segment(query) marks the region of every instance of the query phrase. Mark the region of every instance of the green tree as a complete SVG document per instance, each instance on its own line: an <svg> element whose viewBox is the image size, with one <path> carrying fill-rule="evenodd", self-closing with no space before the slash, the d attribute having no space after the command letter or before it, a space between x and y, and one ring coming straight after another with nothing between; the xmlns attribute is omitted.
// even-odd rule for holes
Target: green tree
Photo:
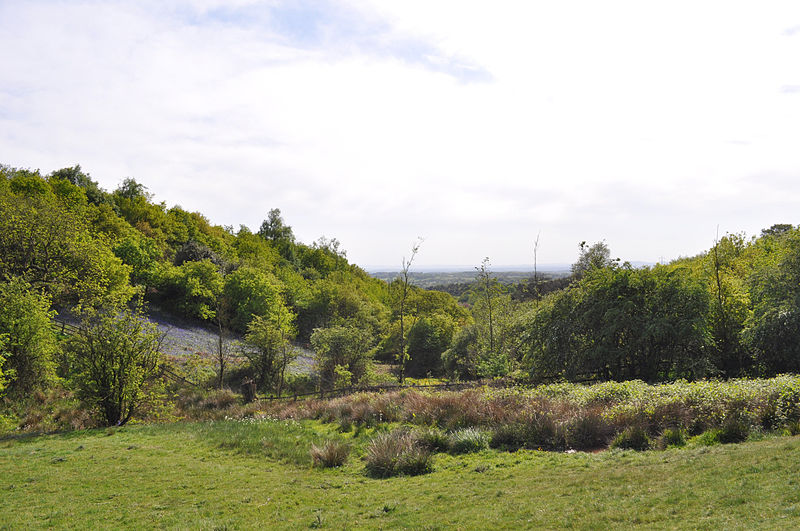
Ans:
<svg viewBox="0 0 800 531"><path fill-rule="evenodd" d="M283 258L291 263L295 263L296 259L295 252L295 237L290 226L286 225L281 215L280 209L271 209L268 214L268 218L263 221L258 232L259 236L273 244Z"/></svg>
<svg viewBox="0 0 800 531"><path fill-rule="evenodd" d="M743 336L745 342L753 352L759 373L766 376L784 372L800 372L800 230L795 229L790 231L783 231L779 234L768 234L765 241L761 243L765 250L758 267L752 273L748 280L753 303L752 315L746 321Z"/></svg>
<svg viewBox="0 0 800 531"><path fill-rule="evenodd" d="M579 255L578 259L571 267L573 277L579 279L587 272L593 269L602 268L612 265L615 261L610 258L610 250L607 244L603 241L597 242L590 246L583 240L579 245Z"/></svg>
<svg viewBox="0 0 800 531"><path fill-rule="evenodd" d="M442 369L442 353L449 348L457 329L457 325L454 319L446 314L437 313L420 317L409 330L407 344L408 344L409 358L408 372L412 375L421 376L428 373L439 374Z"/></svg>
<svg viewBox="0 0 800 531"><path fill-rule="evenodd" d="M210 260L184 262L181 266L163 265L157 281L159 296L163 302L185 316L210 321L214 319L217 310L218 300L224 285L223 277L214 264Z"/></svg>
<svg viewBox="0 0 800 531"><path fill-rule="evenodd" d="M360 380L366 373L371 357L372 338L367 331L352 325L341 325L325 328L317 328L311 336L311 344L316 354L317 368L319 375L321 389L328 390L334 387L337 383L337 375L347 374L346 381L342 382L346 385L353 385L358 384Z"/></svg>
<svg viewBox="0 0 800 531"><path fill-rule="evenodd" d="M226 276L224 283L224 295L230 306L232 327L238 331L245 331L254 316L267 316L277 312L285 310L282 295L284 288L283 284L271 273L251 267L242 267Z"/></svg>
<svg viewBox="0 0 800 531"><path fill-rule="evenodd" d="M50 308L50 297L35 290L23 279L13 278L8 282L0 283L0 335L4 339L0 345L0 375L7 384L8 390L14 396L21 397L33 390L47 385L55 376L54 358L58 349L51 323L54 313Z"/></svg>
<svg viewBox="0 0 800 531"><path fill-rule="evenodd" d="M8 189L0 192L0 279L9 279L16 276L23 278L37 288L44 288L56 304L97 307L107 304L118 304L129 299L134 293L128 282L129 268L113 255L107 245L91 233L81 211L73 211L53 194L47 182L36 175L16 174Z"/></svg>
<svg viewBox="0 0 800 531"><path fill-rule="evenodd" d="M68 346L80 396L99 409L107 425L123 425L130 420L143 396L142 390L147 381L157 374L161 358L160 349L163 337L152 323L147 322L140 313L125 310L119 313L112 311L103 311L85 319L79 329L78 333L70 338Z"/></svg>
<svg viewBox="0 0 800 531"><path fill-rule="evenodd" d="M270 314L257 316L249 323L245 337L247 345L252 348L244 351L256 375L258 388L264 390L275 390L280 397L285 383L285 373L288 366L297 356L296 349L291 345L290 340L294 335L293 316L288 309L282 306Z"/></svg>

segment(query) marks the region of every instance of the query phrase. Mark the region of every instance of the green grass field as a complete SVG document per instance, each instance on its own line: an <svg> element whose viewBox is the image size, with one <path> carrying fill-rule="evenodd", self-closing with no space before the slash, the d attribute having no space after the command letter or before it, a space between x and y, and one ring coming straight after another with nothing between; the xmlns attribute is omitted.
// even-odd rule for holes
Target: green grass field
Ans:
<svg viewBox="0 0 800 531"><path fill-rule="evenodd" d="M437 454L432 474L376 480L366 476L360 455L371 428L339 435L331 424L266 421L223 421L212 423L182 423L159 425L136 425L114 430L97 430L0 440L0 529L57 528L181 528L206 529L289 528L410 528L429 529L611 528L790 529L800 527L800 437L772 437L740 444L643 452L609 451L594 454L521 451L513 453L490 450L466 455ZM309 444L327 437L344 437L355 447L346 466L336 469L310 468Z"/></svg>

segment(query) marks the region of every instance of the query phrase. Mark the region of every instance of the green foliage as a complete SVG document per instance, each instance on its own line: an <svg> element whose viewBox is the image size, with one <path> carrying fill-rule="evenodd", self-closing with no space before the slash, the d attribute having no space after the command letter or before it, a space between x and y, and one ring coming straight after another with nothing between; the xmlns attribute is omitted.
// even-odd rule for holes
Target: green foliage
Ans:
<svg viewBox="0 0 800 531"><path fill-rule="evenodd" d="M450 441L449 448L450 452L454 454L459 454L479 452L489 448L489 444L490 436L488 432L474 427L470 427L457 430L451 433L449 437Z"/></svg>
<svg viewBox="0 0 800 531"><path fill-rule="evenodd" d="M85 319L76 335L70 338L68 346L80 396L97 407L107 425L123 425L131 418L142 398L143 386L159 369L161 336L155 326L145 321L142 316L125 309L119 313L111 312L101 312Z"/></svg>
<svg viewBox="0 0 800 531"><path fill-rule="evenodd" d="M681 447L686 445L686 435L685 431L679 428L666 428L658 439L656 445L660 449L666 449L670 447Z"/></svg>
<svg viewBox="0 0 800 531"><path fill-rule="evenodd" d="M585 274L595 269L601 269L608 268L616 262L610 258L610 249L604 241L598 242L590 246L584 241L579 244L579 258L571 267L572 275L579 280Z"/></svg>
<svg viewBox="0 0 800 531"><path fill-rule="evenodd" d="M0 382L0 392L5 386L12 396L19 398L39 388L45 387L55 376L55 357L58 350L51 323L54 313L50 308L50 300L48 296L34 289L26 282L19 278L13 278L8 282L0 283Z"/></svg>
<svg viewBox="0 0 800 531"><path fill-rule="evenodd" d="M292 264L296 262L295 245L295 238L292 230L290 226L286 225L281 215L280 209L270 209L267 220L264 220L257 234L267 241L272 242L279 254L287 261Z"/></svg>
<svg viewBox="0 0 800 531"><path fill-rule="evenodd" d="M316 329L311 337L311 344L315 352L321 387L327 389L334 388L337 378L337 366L339 375L343 369L349 372L351 379L350 384L357 384L364 375L371 360L371 348L373 341L368 331L352 326L337 326Z"/></svg>
<svg viewBox="0 0 800 531"><path fill-rule="evenodd" d="M219 300L223 287L223 278L213 263L207 259L199 262L186 262L179 266L163 265L158 275L156 283L162 303L172 308L182 315L203 320L212 320L216 316Z"/></svg>
<svg viewBox="0 0 800 531"><path fill-rule="evenodd" d="M615 436L610 445L611 448L631 449L641 451L649 449L651 446L651 442L646 430L640 426L630 426Z"/></svg>
<svg viewBox="0 0 800 531"><path fill-rule="evenodd" d="M129 299L133 292L128 283L129 269L118 260L104 242L93 234L86 222L85 205L64 202L55 194L48 183L37 174L18 172L11 179L9 188L0 191L0 278L22 277L33 285L44 287L56 303L93 307L109 304L118 304Z"/></svg>
<svg viewBox="0 0 800 531"><path fill-rule="evenodd" d="M478 326L471 324L463 327L456 333L449 349L442 353L442 363L446 373L458 379L472 379L477 377L477 371L478 351L477 347L478 335Z"/></svg>
<svg viewBox="0 0 800 531"><path fill-rule="evenodd" d="M429 316L422 316L412 325L408 333L408 350L410 358L407 368L408 374L416 376L422 376L429 373L436 374L441 373L442 365L441 354L449 348L458 326L450 315L439 313L435 313Z"/></svg>
<svg viewBox="0 0 800 531"><path fill-rule="evenodd" d="M451 440L450 436L439 428L432 426L424 426L417 428L413 432L418 444L432 453L439 452L444 452L449 450L451 444Z"/></svg>
<svg viewBox="0 0 800 531"><path fill-rule="evenodd" d="M777 236L767 236L767 241L763 243L767 253L762 262L763 266L750 276L751 291L754 304L752 317L747 321L743 335L746 343L753 351L761 372L768 375L783 371L800 372L800 230L784 231Z"/></svg>
<svg viewBox="0 0 800 531"><path fill-rule="evenodd" d="M256 375L258 388L267 391L276 390L279 396L284 386L286 368L297 356L296 350L289 341L293 336L292 317L287 308L283 307L279 311L267 316L257 316L250 322L246 336L246 342L252 349L243 351Z"/></svg>
<svg viewBox="0 0 800 531"><path fill-rule="evenodd" d="M706 320L708 297L702 285L685 269L666 267L636 269L625 266L590 269L574 287L551 295L528 312L516 326L521 329L521 346L523 359L533 377L558 375L571 379L580 375L606 379L623 379L640 378L653 381L679 376L697 377L707 373L710 362L705 355L709 342Z"/></svg>
<svg viewBox="0 0 800 531"><path fill-rule="evenodd" d="M271 273L251 267L242 267L226 276L224 282L224 295L231 313L231 324L234 329L240 331L246 330L251 320L256 316L279 316L288 311L284 304L281 294L284 288L281 282Z"/></svg>
<svg viewBox="0 0 800 531"><path fill-rule="evenodd" d="M117 242L113 249L114 254L125 264L131 267L131 272L130 279L132 283L145 286L151 286L155 283L159 259L163 253L158 248L154 240L135 234L129 234L124 238Z"/></svg>

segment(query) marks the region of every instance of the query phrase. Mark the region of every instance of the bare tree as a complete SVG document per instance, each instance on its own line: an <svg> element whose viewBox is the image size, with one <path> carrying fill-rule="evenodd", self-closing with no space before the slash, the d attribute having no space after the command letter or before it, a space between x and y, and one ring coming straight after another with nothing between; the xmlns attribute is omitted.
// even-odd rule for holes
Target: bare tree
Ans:
<svg viewBox="0 0 800 531"><path fill-rule="evenodd" d="M403 256L401 272L398 278L400 282L401 291L399 304L400 332L400 348L399 355L400 371L399 380L401 384L404 383L406 366L408 361L408 356L405 333L405 317L407 301L409 293L409 271L415 257L424 239L422 237L418 237L417 241L412 245L410 258L407 259Z"/></svg>
<svg viewBox="0 0 800 531"><path fill-rule="evenodd" d="M229 302L222 293L217 297L215 319L217 326L218 338L216 352L216 359L218 371L218 378L217 385L219 390L223 389L224 375L229 359L231 355L229 345L227 345L226 340L229 317Z"/></svg>
<svg viewBox="0 0 800 531"><path fill-rule="evenodd" d="M494 354L494 338L493 315L492 299L493 299L493 284L489 267L490 265L488 256L482 262L481 266L475 268L478 272L478 278L482 285L484 293L487 309L489 330L490 342L490 352Z"/></svg>
<svg viewBox="0 0 800 531"><path fill-rule="evenodd" d="M534 275L533 279L534 283L534 296L538 301L539 295L539 290L538 283L539 285L537 268L538 262L538 250L541 231L539 231L536 238L534 242L533 252L534 258Z"/></svg>

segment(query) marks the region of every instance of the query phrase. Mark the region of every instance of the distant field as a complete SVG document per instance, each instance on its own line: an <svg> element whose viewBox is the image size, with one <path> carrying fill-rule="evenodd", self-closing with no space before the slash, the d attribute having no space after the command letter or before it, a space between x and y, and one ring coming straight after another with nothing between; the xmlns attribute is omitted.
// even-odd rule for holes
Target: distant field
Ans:
<svg viewBox="0 0 800 531"><path fill-rule="evenodd" d="M505 452L490 450L464 456L437 455L432 474L378 480L365 476L358 455L371 430L340 434L316 422L226 421L212 423L137 425L115 430L97 430L0 441L0 529L164 528L171 529L309 528L364 529L409 527L418 529L553 528L605 529L638 527L652 529L791 529L800 527L800 437L778 437L738 444L644 452L622 451L571 454L533 451ZM309 443L322 437L343 437L355 444L355 454L343 468L326 470L309 468L307 453Z"/></svg>
<svg viewBox="0 0 800 531"><path fill-rule="evenodd" d="M473 271L449 272L409 272L409 282L419 287L427 289L432 287L453 284L470 283L475 281L477 272ZM503 284L517 283L529 280L533 277L533 270L529 271L493 271L492 276L496 277ZM372 276L387 281L397 278L398 272L375 272L369 274ZM538 276L543 280L568 276L567 272L539 272Z"/></svg>

